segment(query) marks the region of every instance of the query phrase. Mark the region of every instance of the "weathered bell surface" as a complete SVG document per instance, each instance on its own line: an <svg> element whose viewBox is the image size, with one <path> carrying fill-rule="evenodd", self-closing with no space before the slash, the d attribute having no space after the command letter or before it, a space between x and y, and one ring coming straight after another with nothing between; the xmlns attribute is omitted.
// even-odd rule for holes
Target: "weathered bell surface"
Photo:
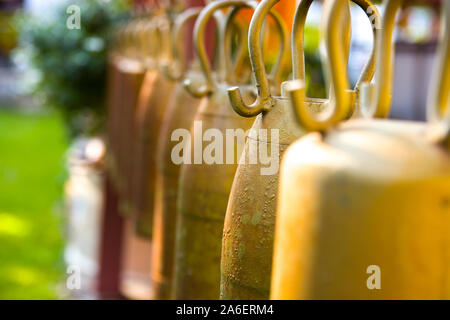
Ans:
<svg viewBox="0 0 450 320"><path fill-rule="evenodd" d="M449 270L450 239L447 231L450 226L450 160L448 151L429 143L425 137L425 126L420 124L385 121L370 121L356 120L344 124L323 137L318 134L312 134L295 143L287 152L281 171L280 200L278 215L273 272L272 299L436 299L449 298ZM370 287L377 284L377 278L371 278L372 274L381 278L381 289Z"/></svg>
<svg viewBox="0 0 450 320"><path fill-rule="evenodd" d="M281 156L288 145L303 133L296 120L292 109L288 100L281 97L269 98L271 106L269 110L259 113L252 127L233 182L226 213L222 239L220 299L267 299L269 296L275 210L278 184L278 172ZM258 25L266 16L259 11L253 15L250 31L250 47L254 48L250 56L257 84L261 91L267 87L267 77L255 54L262 51L259 40L261 32ZM283 50L288 48L288 33L282 24L280 35L282 42L281 56L285 55ZM244 114L257 109L243 106L236 112ZM234 109L239 108L231 100ZM265 2L262 6L270 7ZM273 85L279 87L279 83Z"/></svg>
<svg viewBox="0 0 450 320"><path fill-rule="evenodd" d="M239 129L245 131L250 128L254 119L240 117L230 107L226 91L229 86L224 84L219 86L209 98L202 99L191 130L192 164L184 164L181 169L178 199L178 213L175 263L174 298L179 299L215 299L219 298L220 274L221 240L225 215L229 196L239 157L244 147L244 141L236 139L233 144L224 143L214 151L222 155L222 159L217 158L218 163L207 164L202 154L208 150L208 145L219 142L204 141L203 133L210 129L226 138L226 130ZM234 155L232 164L226 164L225 155ZM199 165L193 162L199 160Z"/></svg>
<svg viewBox="0 0 450 320"><path fill-rule="evenodd" d="M195 115L199 104L200 100L191 96L180 82L173 92L173 97L168 105L161 127L157 152L157 169L155 191L154 220L152 239L153 240L152 263L151 271L153 286L153 299L169 299L171 296L171 292L173 280L173 265L175 241L176 213L176 208L180 170L180 163L175 163L172 157L172 151L179 141L172 138L172 135L181 130L190 130ZM198 71L192 71L188 73L191 79L202 78Z"/></svg>
<svg viewBox="0 0 450 320"><path fill-rule="evenodd" d="M234 181L229 200L223 232L221 270L221 299L268 299L270 290L270 276L272 261L273 238L278 185L278 171L281 158L288 146L305 132L300 129L288 99L275 98L276 102L270 111L257 117L251 131L254 136L250 136L244 150Z"/></svg>

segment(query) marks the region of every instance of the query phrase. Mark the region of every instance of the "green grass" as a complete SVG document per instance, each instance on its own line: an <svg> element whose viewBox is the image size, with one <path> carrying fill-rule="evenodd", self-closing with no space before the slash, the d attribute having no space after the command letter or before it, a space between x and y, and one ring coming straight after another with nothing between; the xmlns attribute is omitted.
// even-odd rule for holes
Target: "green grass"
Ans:
<svg viewBox="0 0 450 320"><path fill-rule="evenodd" d="M63 225L62 202L63 183L65 179L64 154L68 146L61 118L54 112L42 114L26 114L10 111L0 110L0 299L57 299L57 287L64 277L63 255Z"/></svg>

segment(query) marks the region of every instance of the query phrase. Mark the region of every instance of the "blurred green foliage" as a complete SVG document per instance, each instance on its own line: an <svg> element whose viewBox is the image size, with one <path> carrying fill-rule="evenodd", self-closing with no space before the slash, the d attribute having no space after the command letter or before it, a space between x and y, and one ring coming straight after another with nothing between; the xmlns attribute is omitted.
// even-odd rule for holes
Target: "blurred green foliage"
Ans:
<svg viewBox="0 0 450 320"><path fill-rule="evenodd" d="M0 109L0 151L0 221L0 299L58 299L57 292L58 285L64 282L63 246L62 195L65 178L64 153L68 146L63 122L61 116L54 112L43 114L24 114Z"/></svg>
<svg viewBox="0 0 450 320"><path fill-rule="evenodd" d="M16 61L22 62L30 68L30 74L26 77L32 93L41 97L46 105L54 106L62 110L72 135L95 133L104 124L105 100L105 90L108 48L112 40L112 28L128 16L130 10L128 1L122 0L99 1L95 0L78 0L68 3L61 2L54 16L25 16L21 13L17 18L19 33L19 46L16 52ZM73 12L66 13L69 4L80 6L80 29L69 29L66 22Z"/></svg>

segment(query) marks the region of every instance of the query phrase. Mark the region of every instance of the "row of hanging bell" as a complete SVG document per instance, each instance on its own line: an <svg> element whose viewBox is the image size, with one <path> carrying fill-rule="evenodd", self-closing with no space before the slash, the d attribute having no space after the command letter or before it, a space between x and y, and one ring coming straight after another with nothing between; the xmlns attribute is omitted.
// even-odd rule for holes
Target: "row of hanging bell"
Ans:
<svg viewBox="0 0 450 320"><path fill-rule="evenodd" d="M122 60L128 60L133 59L134 65L139 65L139 81L133 91L134 100L125 100L119 113L109 110L121 127L113 127L111 131L110 140L115 141L116 136L121 147L118 151L121 166L117 168L120 183L119 187L121 191L121 213L128 218L126 222L122 256L123 256L121 290L126 296L133 298L165 298L159 294L157 283L153 285L150 275L152 246L151 241L156 172L156 152L158 138L163 116L175 84L174 79L167 78L161 71L161 66L170 65L172 57L166 39L170 37L173 25L173 17L181 9L172 4L167 4L161 9L154 9L149 15L145 14L122 27L118 34L120 47L125 46L127 50L120 50ZM118 85L119 92L130 91L129 87L122 88ZM109 167L114 170L114 161L111 161L113 165Z"/></svg>
<svg viewBox="0 0 450 320"><path fill-rule="evenodd" d="M172 151L176 144L172 139L172 133L176 130L189 130L198 107L199 99L192 96L186 91L181 81L187 73L196 84L201 81L201 74L195 64L187 71L187 61L181 48L183 31L186 24L192 20L197 18L202 8L196 7L188 10L176 17L170 40L173 59L173 64L166 63L163 67L163 71L166 77L177 84L173 90L163 117L161 128L159 134L156 156L155 197L152 239L153 243L151 270L153 299L170 299L172 294L174 249L175 242L176 206L180 166L172 162Z"/></svg>
<svg viewBox="0 0 450 320"><path fill-rule="evenodd" d="M121 26L116 33L116 44L110 55L108 92L110 96L108 100L108 146L109 150L108 163L109 171L119 195L120 213L127 218L124 222L122 239L121 254L122 258L120 279L120 291L124 296L135 299L144 299L150 297L150 280L148 274L151 246L150 242L137 236L134 231L135 227L131 187L132 183L132 160L130 156L134 151L133 141L136 125L134 120L139 93L146 71L149 67L149 58L156 55L154 43L155 25L148 16L141 13L131 21ZM149 41L142 41L144 37ZM148 252L147 256L141 252Z"/></svg>
<svg viewBox="0 0 450 320"><path fill-rule="evenodd" d="M450 31L450 1L443 1L444 16L438 61L428 106L429 120L427 124L402 121L375 119L388 116L391 100L394 47L392 40L396 14L402 5L403 0L387 0L376 44L376 78L374 84L365 83L361 91L361 114L368 119L354 119L338 124L352 109L352 99L348 92L348 80L344 71L346 67L343 48L333 51L330 71L335 98L327 113L311 114L303 100L304 88L298 81L290 84L290 94L300 125L311 133L297 140L285 154L280 173L279 199L276 222L271 291L271 299L448 299L450 295L449 273L450 241L448 230L450 226L450 156L449 151L450 119L449 115L450 69L449 43ZM343 15L344 5L340 0L325 0L328 48L341 46L339 17Z"/></svg>
<svg viewBox="0 0 450 320"><path fill-rule="evenodd" d="M190 133L190 144L193 156L189 152L183 155L185 161L181 167L177 203L176 239L174 263L175 272L172 297L176 299L215 299L219 298L221 242L223 225L228 199L240 154L244 146L244 141L236 141L232 144L223 145L222 155L234 155L233 164L203 163L203 152L195 153L197 148L205 151L209 143L203 139L203 133L218 131L222 137L226 137L226 130L234 129L246 131L251 127L253 119L239 117L230 107L226 90L232 83L239 83L233 73L233 69L224 57L219 58L219 70L213 74L206 53L204 43L204 34L208 21L215 15L220 14L218 10L232 6L225 21L233 18L241 8L256 8L258 2L235 0L213 1L203 9L195 25L195 48L206 82L202 87L196 87L190 77L185 82L185 86L192 95L200 99L197 112ZM283 65L288 38L283 19L273 11L272 15L276 22L281 38L281 54L277 66ZM227 23L219 23L220 54L229 56L229 45L222 46L229 41ZM253 93L249 86L245 94L250 100ZM276 78L280 70L276 66L274 73Z"/></svg>
<svg viewBox="0 0 450 320"><path fill-rule="evenodd" d="M145 69L138 53L136 30L141 27L143 22L138 17L137 19L124 25L120 26L116 33L116 38L115 45L108 59L108 95L107 99L108 109L108 122L109 138L107 142L109 150L108 163L109 171L115 187L118 192L122 203L126 200L125 184L126 186L125 169L124 149L128 146L123 143L130 139L125 136L131 131L125 129L131 126L132 121L129 106L135 106L140 86L141 86ZM121 212L124 213L124 206L121 206Z"/></svg>
<svg viewBox="0 0 450 320"><path fill-rule="evenodd" d="M182 131L188 135L201 100L197 96L189 93L186 89L184 84L181 80L174 90L174 94L168 105L163 121L157 151L158 158L155 191L152 264L151 269L153 284L153 298L158 299L167 299L172 297L173 285L175 238L177 215L177 199L179 187L180 163L174 161L173 156L178 144L178 136L173 137L174 133ZM172 47L175 65L167 65L163 68L167 76L175 82L187 77L194 87L199 87L205 81L197 62L192 63L191 68L186 72L186 60L180 47L182 29L186 23L199 16L203 8L191 8L182 14L176 19L172 37ZM230 13L225 19L219 15L216 23L225 30L224 37L224 52L230 52L232 29L235 25ZM245 42L241 42L236 54L234 64L236 68L247 53L241 47ZM242 27L237 30L242 41L247 37L247 31ZM219 39L219 44L223 42Z"/></svg>
<svg viewBox="0 0 450 320"><path fill-rule="evenodd" d="M154 211L157 152L156 152L159 134L166 109L175 86L175 82L167 78L160 69L162 64L172 63L172 58L168 41L173 25L170 11L166 10L161 16L152 19L152 23L156 25L154 29L155 33L155 40L154 45L159 48L159 54L151 59L140 90L135 117L136 129L134 139L127 142L134 145L134 153L129 155L132 160L132 186L131 191L133 207L132 211L136 221L136 230L139 235L150 238L153 230L153 215ZM142 41L147 41L144 37Z"/></svg>
<svg viewBox="0 0 450 320"><path fill-rule="evenodd" d="M284 153L291 143L308 132L298 124L288 98L283 91L281 96L271 96L269 85L262 63L262 51L258 40L266 13L280 0L262 1L253 17L250 32L250 55L256 81L260 90L257 100L251 105L244 104L237 87L229 90L231 104L236 112L244 117L257 116L252 128L253 135L249 137L239 166L237 170L230 196L224 225L221 264L221 299L269 299L275 223L279 178L279 164ZM312 0L302 0L296 11L292 35L293 61L293 78L304 81L305 77L303 42L303 36L306 19ZM354 97L358 96L360 82L372 80L374 72L374 58L372 54L355 88L351 92ZM309 112L316 113L322 111L329 102L327 99L306 98L304 103ZM346 44L346 55L347 59L350 42L350 13L348 4L344 17L345 30L342 41ZM371 2L366 0L354 0L366 12L371 12L379 19L378 12ZM266 153L274 164L264 163L262 153ZM337 49L330 47L329 56ZM330 60L327 64L334 63Z"/></svg>

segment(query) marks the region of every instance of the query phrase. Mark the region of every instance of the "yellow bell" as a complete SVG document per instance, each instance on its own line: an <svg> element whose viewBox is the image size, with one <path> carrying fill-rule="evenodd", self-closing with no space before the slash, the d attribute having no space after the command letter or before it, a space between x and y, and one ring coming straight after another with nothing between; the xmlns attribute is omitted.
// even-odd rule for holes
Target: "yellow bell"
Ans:
<svg viewBox="0 0 450 320"><path fill-rule="evenodd" d="M303 137L291 146L284 157L281 171L278 209L277 214L271 294L273 299L450 299L449 266L447 261L450 254L450 161L448 144L449 126L449 53L448 44L450 19L450 3L445 1L445 29L441 43L439 76L435 81L439 85L431 96L429 108L435 119L428 124L387 120L352 120L331 129L351 107L351 98L346 93L348 82L343 72L342 49L332 56L341 66L331 71L337 101L332 110L318 116L310 115L297 97L302 91L291 92L301 124L311 131L321 131ZM374 91L367 84L363 93L363 106L371 105L370 110L362 110L364 114L383 116L389 113L393 51L392 37L396 13L403 0L387 0L382 22L381 35L376 44L377 73ZM338 20L344 4L338 0L327 0L327 41L329 45L338 42L339 34Z"/></svg>

